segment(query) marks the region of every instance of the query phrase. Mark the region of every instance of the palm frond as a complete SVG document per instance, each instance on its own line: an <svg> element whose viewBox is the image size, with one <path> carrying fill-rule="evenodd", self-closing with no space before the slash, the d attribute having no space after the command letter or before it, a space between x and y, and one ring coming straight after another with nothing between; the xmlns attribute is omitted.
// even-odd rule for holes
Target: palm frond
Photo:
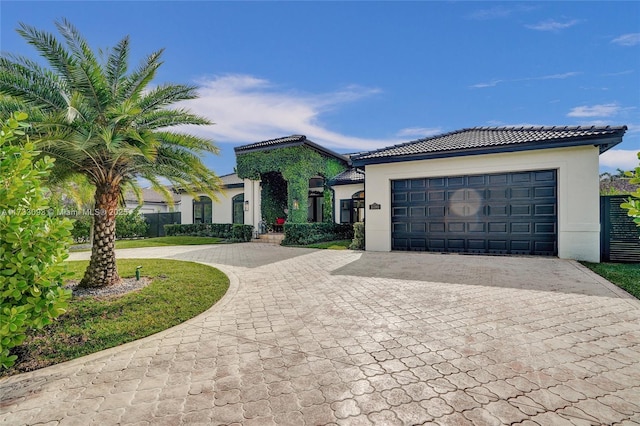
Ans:
<svg viewBox="0 0 640 426"><path fill-rule="evenodd" d="M128 66L127 66L129 51L129 37L126 36L114 47L107 59L106 70L107 81L110 88L112 98L117 98L120 85L123 82L125 78Z"/></svg>
<svg viewBox="0 0 640 426"><path fill-rule="evenodd" d="M125 79L122 83L119 90L117 100L121 102L127 99L135 100L139 99L143 91L153 79L157 70L162 63L160 58L164 50L163 48L147 56L136 70Z"/></svg>
<svg viewBox="0 0 640 426"><path fill-rule="evenodd" d="M219 154L219 148L212 144L209 139L199 137L194 135L168 131L160 131L155 133L163 146L172 147L179 147L188 149L197 153L206 152L215 154Z"/></svg>
<svg viewBox="0 0 640 426"><path fill-rule="evenodd" d="M157 87L143 96L139 102L140 107L144 113L156 110L165 106L181 101L197 98L196 86L180 85L168 84Z"/></svg>
<svg viewBox="0 0 640 426"><path fill-rule="evenodd" d="M71 72L74 66L74 61L72 57L57 40L52 34L38 30L21 22L17 31L29 44L33 45L36 49L49 63L51 67L59 73L65 79L71 79Z"/></svg>
<svg viewBox="0 0 640 426"><path fill-rule="evenodd" d="M107 88L108 83L100 64L87 42L74 26L68 20L64 19L56 23L56 27L65 39L73 57L77 59L75 62L76 66L72 68L73 82L73 88L80 91L94 106L98 111L102 111L105 105L109 103L110 97L110 93Z"/></svg>
<svg viewBox="0 0 640 426"><path fill-rule="evenodd" d="M149 112L136 118L135 123L138 127L151 130L182 125L206 125L213 124L207 119L190 113L182 109L163 109L152 112Z"/></svg>
<svg viewBox="0 0 640 426"><path fill-rule="evenodd" d="M50 72L46 72L40 67L26 60L19 59L11 60L15 58L4 56L0 58L0 93L21 99L21 101L28 105L39 108L50 109L57 109L64 105L65 101L62 95L64 92L63 85L60 80Z"/></svg>

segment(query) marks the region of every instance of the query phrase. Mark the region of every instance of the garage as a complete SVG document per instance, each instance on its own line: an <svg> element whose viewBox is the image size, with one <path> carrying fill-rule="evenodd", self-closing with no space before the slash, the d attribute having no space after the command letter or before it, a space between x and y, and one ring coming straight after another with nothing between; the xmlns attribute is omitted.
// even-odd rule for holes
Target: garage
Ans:
<svg viewBox="0 0 640 426"><path fill-rule="evenodd" d="M557 170L536 170L517 172L391 180L391 236L392 250L531 255L543 255L554 256L558 254L558 233Z"/></svg>

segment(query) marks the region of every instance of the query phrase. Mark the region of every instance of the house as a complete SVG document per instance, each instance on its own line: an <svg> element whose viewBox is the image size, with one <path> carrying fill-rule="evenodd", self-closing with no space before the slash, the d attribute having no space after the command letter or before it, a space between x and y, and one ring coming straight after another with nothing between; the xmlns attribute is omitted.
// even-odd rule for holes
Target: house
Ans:
<svg viewBox="0 0 640 426"><path fill-rule="evenodd" d="M155 213L164 213L176 211L181 211L181 195L169 189L169 192L172 198L173 206L167 200L163 195L149 188L142 188L140 195L144 203L140 204L137 196L131 190L125 193L124 198L125 208L128 210L139 208L140 213L144 214Z"/></svg>
<svg viewBox="0 0 640 426"><path fill-rule="evenodd" d="M545 255L596 262L600 260L599 171L598 156L622 141L627 126L574 126L570 127L481 127L469 128L368 152L346 155L331 151L309 140L303 135L294 135L235 147L237 172L223 177L223 192L217 201L202 196L198 201L183 193L179 204L183 223L209 222L250 224L263 231L283 219L293 223L333 221L340 223L365 222L366 250L377 251L397 250L532 255Z"/></svg>

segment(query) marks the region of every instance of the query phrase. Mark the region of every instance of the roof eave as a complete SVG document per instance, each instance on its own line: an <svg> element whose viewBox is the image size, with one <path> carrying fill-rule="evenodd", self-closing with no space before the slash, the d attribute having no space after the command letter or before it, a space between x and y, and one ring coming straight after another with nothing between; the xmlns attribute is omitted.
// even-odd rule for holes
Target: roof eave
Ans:
<svg viewBox="0 0 640 426"><path fill-rule="evenodd" d="M480 155L500 153L528 151L542 149L562 148L593 145L599 147L599 154L602 154L622 141L622 134L607 137L587 138L579 140L559 140L540 142L531 142L527 143L464 149L460 150L444 151L384 157L376 157L361 159L353 159L353 166L365 166L371 164L379 164L422 160L457 157L472 155Z"/></svg>
<svg viewBox="0 0 640 426"><path fill-rule="evenodd" d="M240 154L263 151L267 151L284 148L302 146L307 146L323 155L338 159L348 165L350 165L350 159L346 156L337 153L321 146L305 138L304 140L280 143L271 145L249 148L235 147L234 150L237 155Z"/></svg>

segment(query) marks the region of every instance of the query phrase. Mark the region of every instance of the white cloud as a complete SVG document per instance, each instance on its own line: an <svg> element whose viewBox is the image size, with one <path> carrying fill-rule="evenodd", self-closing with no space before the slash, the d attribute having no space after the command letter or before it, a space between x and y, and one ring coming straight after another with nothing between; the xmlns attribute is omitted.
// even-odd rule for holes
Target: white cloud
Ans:
<svg viewBox="0 0 640 426"><path fill-rule="evenodd" d="M319 120L322 113L338 109L343 104L354 102L379 94L381 89L352 85L333 92L316 94L302 93L281 88L266 80L247 75L234 75L217 76L200 81L199 98L185 102L184 106L195 113L206 117L216 124L209 126L195 126L188 131L213 139L216 143L226 143L243 144L295 134L304 134L311 140L332 149L359 151L381 148L398 143L403 141L395 138L383 139L371 139L341 134L322 125Z"/></svg>
<svg viewBox="0 0 640 426"><path fill-rule="evenodd" d="M508 8L503 5L496 6L486 9L479 9L465 16L467 19L476 20L485 20L502 19L510 17L517 14L527 13L537 9L537 6L518 4L510 4Z"/></svg>
<svg viewBox="0 0 640 426"><path fill-rule="evenodd" d="M474 88L483 88L494 87L501 83L505 81L506 80L492 80L492 81L484 83L478 83L471 86L469 87Z"/></svg>
<svg viewBox="0 0 640 426"><path fill-rule="evenodd" d="M408 128L402 129L395 134L399 137L416 137L423 138L432 136L437 135L443 133L443 130L440 128L431 128L417 127Z"/></svg>
<svg viewBox="0 0 640 426"><path fill-rule="evenodd" d="M573 117L609 117L617 114L621 110L620 106L614 103L609 104L604 104L589 106L579 106L572 109L566 116Z"/></svg>
<svg viewBox="0 0 640 426"><path fill-rule="evenodd" d="M538 80L557 79L564 79L582 74L579 72L567 72L565 73L548 75L544 76L525 79L523 80Z"/></svg>
<svg viewBox="0 0 640 426"><path fill-rule="evenodd" d="M638 151L630 150L611 149L600 155L599 160L600 167L608 167L614 169L631 170L638 166L638 159L637 155Z"/></svg>
<svg viewBox="0 0 640 426"><path fill-rule="evenodd" d="M489 82L479 83L469 86L472 88L483 88L494 87L502 83L515 82L530 81L541 80L560 79L564 79L576 76L581 74L581 72L571 71L573 72L569 72L558 74L554 74L535 77L529 77L514 79L495 79Z"/></svg>
<svg viewBox="0 0 640 426"><path fill-rule="evenodd" d="M484 20L499 19L508 17L512 14L512 10L501 6L497 6L488 9L484 9L478 10L473 12L467 16L468 19L479 20Z"/></svg>
<svg viewBox="0 0 640 426"><path fill-rule="evenodd" d="M540 31L551 31L556 32L564 29L569 28L579 23L579 20L574 19L569 21L563 22L556 21L552 19L544 21L534 25L525 25L527 28Z"/></svg>
<svg viewBox="0 0 640 426"><path fill-rule="evenodd" d="M618 45L625 46L634 46L640 44L640 33L631 33L629 34L625 34L618 37L612 40L611 43L620 44Z"/></svg>

